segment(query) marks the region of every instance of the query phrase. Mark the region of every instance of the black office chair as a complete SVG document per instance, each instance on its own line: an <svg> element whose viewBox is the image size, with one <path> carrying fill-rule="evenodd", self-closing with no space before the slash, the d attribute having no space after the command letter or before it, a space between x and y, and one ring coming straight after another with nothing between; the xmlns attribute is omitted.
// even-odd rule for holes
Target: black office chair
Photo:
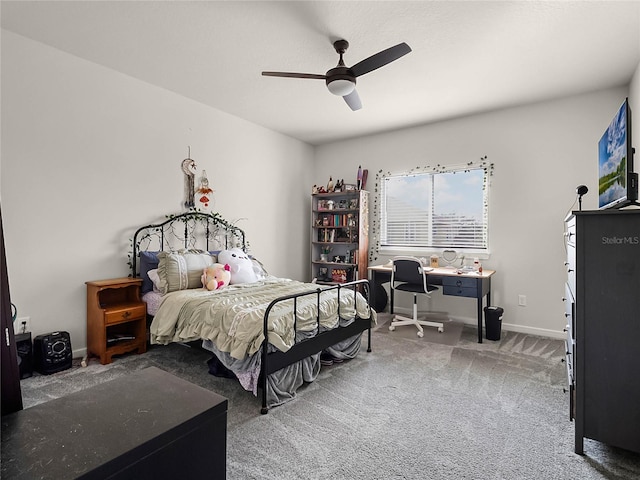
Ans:
<svg viewBox="0 0 640 480"><path fill-rule="evenodd" d="M393 260L391 282L391 288L394 290L412 292L414 296L413 309L413 317L411 318L398 315L394 316L388 330L393 331L397 326L410 325L415 325L418 329L417 335L422 338L424 334L422 326L427 326L436 327L441 334L444 330L444 324L440 322L429 321L418 317L417 298L418 294L426 294L430 299L430 293L439 289L436 286L427 284L427 277L423 269L423 265L419 259L415 257L395 257Z"/></svg>

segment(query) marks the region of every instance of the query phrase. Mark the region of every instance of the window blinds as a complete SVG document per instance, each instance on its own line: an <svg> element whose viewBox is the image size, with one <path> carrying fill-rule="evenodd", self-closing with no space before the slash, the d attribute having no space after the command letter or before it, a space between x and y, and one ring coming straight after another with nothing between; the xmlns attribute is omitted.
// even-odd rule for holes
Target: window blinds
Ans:
<svg viewBox="0 0 640 480"><path fill-rule="evenodd" d="M487 172L482 168L475 169L402 175L390 175L382 178L381 185L380 223L381 227L380 247L435 248L469 249L478 250L487 249Z"/></svg>

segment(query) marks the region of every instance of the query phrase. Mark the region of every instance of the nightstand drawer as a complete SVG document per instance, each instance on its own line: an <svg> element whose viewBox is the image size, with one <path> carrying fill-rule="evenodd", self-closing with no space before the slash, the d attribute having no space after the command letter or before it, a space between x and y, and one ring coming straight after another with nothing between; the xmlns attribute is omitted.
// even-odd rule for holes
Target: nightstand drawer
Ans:
<svg viewBox="0 0 640 480"><path fill-rule="evenodd" d="M446 276L442 278L443 294L448 295L476 298L478 297L478 282L476 278L460 277Z"/></svg>
<svg viewBox="0 0 640 480"><path fill-rule="evenodd" d="M118 308L110 308L104 311L105 324L114 324L133 320L137 318L142 318L145 316L146 312L145 304L138 304L140 305L129 306Z"/></svg>

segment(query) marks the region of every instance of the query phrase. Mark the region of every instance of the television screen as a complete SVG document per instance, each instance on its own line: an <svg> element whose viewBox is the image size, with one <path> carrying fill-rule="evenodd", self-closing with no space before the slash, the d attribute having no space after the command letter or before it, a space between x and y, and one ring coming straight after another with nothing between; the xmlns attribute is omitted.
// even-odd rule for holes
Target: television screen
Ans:
<svg viewBox="0 0 640 480"><path fill-rule="evenodd" d="M630 143L630 112L627 99L620 108L599 142L599 208L602 209L622 206L629 201L629 173L633 171L632 149Z"/></svg>

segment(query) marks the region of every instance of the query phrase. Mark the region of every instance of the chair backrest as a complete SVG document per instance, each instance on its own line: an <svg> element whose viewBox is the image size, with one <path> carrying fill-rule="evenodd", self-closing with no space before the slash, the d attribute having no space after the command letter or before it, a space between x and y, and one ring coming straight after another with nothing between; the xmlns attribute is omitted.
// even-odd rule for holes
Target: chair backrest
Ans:
<svg viewBox="0 0 640 480"><path fill-rule="evenodd" d="M391 261L393 262L392 269L391 287L394 288L396 283L408 283L422 286L425 292L429 292L426 276L424 273L422 262L416 257L396 257Z"/></svg>

